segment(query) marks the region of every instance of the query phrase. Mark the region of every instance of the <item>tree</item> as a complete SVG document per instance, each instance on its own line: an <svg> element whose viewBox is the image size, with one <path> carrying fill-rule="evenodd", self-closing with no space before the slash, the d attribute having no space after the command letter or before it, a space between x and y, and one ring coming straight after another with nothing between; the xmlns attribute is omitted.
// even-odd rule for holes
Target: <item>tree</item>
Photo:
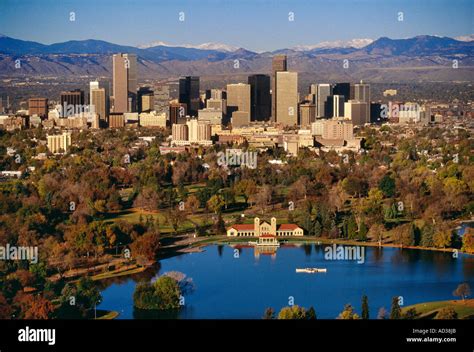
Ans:
<svg viewBox="0 0 474 352"><path fill-rule="evenodd" d="M359 315L356 313L355 313L353 308L351 304L347 304L344 306L344 310L338 315L337 319L346 320L355 320L360 319Z"/></svg>
<svg viewBox="0 0 474 352"><path fill-rule="evenodd" d="M415 308L413 307L408 309L407 309L405 313L403 314L402 318L407 320L416 319L418 315L418 314Z"/></svg>
<svg viewBox="0 0 474 352"><path fill-rule="evenodd" d="M288 319L297 320L302 320L306 319L306 310L302 307L297 306L299 305L292 305L294 306L285 307L281 309L278 315L278 319L284 320Z"/></svg>
<svg viewBox="0 0 474 352"><path fill-rule="evenodd" d="M399 304L399 298L400 297L396 296L392 298L392 302L390 315L390 319L401 319L401 308Z"/></svg>
<svg viewBox="0 0 474 352"><path fill-rule="evenodd" d="M317 318L316 312L314 308L312 306L307 310L306 315L306 319L311 320L316 320Z"/></svg>
<svg viewBox="0 0 474 352"><path fill-rule="evenodd" d="M453 292L453 296L457 297L461 297L463 301L464 301L466 297L468 297L471 293L470 287L468 283L462 283L458 285L458 287Z"/></svg>
<svg viewBox="0 0 474 352"><path fill-rule="evenodd" d="M11 319L12 313L13 315L13 310L11 306L6 299L4 295L0 293L0 319Z"/></svg>
<svg viewBox="0 0 474 352"><path fill-rule="evenodd" d="M361 318L366 320L369 319L369 312L368 297L365 295L363 295L362 300L362 309Z"/></svg>
<svg viewBox="0 0 474 352"><path fill-rule="evenodd" d="M468 253L474 253L474 232L473 228L467 228L463 236L463 241L462 250Z"/></svg>
<svg viewBox="0 0 474 352"><path fill-rule="evenodd" d="M224 207L225 203L222 196L218 195L214 195L208 200L207 204L208 208L216 214L220 214L223 207Z"/></svg>
<svg viewBox="0 0 474 352"><path fill-rule="evenodd" d="M390 198L394 197L396 190L396 186L395 181L391 176L387 174L380 180L378 188L383 192L384 196Z"/></svg>
<svg viewBox="0 0 474 352"><path fill-rule="evenodd" d="M358 233L358 236L357 236L359 240L363 241L367 240L367 236L368 230L366 225L364 221L361 221Z"/></svg>
<svg viewBox="0 0 474 352"><path fill-rule="evenodd" d="M200 203L197 197L193 194L191 194L187 199L185 203L185 209L191 212L191 214L193 214L198 210Z"/></svg>
<svg viewBox="0 0 474 352"><path fill-rule="evenodd" d="M265 311L264 315L262 319L266 320L270 320L275 319L275 313L273 309L274 308L267 308Z"/></svg>
<svg viewBox="0 0 474 352"><path fill-rule="evenodd" d="M221 236L226 234L226 230L225 223L222 217L222 214L220 213L219 212L217 220L215 224L215 229L216 235L221 235Z"/></svg>
<svg viewBox="0 0 474 352"><path fill-rule="evenodd" d="M246 204L248 204L248 201L251 196L255 194L256 190L256 185L254 181L249 179L244 179L235 184L235 189L237 194L239 194L243 196Z"/></svg>
<svg viewBox="0 0 474 352"><path fill-rule="evenodd" d="M134 301L134 306L140 309L155 310L161 310L176 309L180 308L180 302L181 292L177 281L171 277L163 275L158 278L153 284L146 282L139 283L136 287L133 297Z"/></svg>
<svg viewBox="0 0 474 352"><path fill-rule="evenodd" d="M458 315L456 311L455 311L453 307L445 307L441 309L440 309L437 314L436 313L435 319L450 320L458 319Z"/></svg>
<svg viewBox="0 0 474 352"><path fill-rule="evenodd" d="M386 311L385 307L381 307L378 312L377 317L377 319L382 320L387 319L387 309Z"/></svg>
<svg viewBox="0 0 474 352"><path fill-rule="evenodd" d="M141 256L145 258L149 261L153 261L155 258L158 250L160 246L160 238L159 234L153 231L148 231L143 235L137 238L130 246L133 258L137 258Z"/></svg>

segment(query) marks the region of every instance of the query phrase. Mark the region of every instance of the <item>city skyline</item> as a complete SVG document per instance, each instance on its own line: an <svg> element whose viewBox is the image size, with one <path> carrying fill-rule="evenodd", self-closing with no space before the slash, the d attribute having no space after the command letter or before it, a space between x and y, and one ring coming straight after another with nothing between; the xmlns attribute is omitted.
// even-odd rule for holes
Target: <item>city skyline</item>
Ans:
<svg viewBox="0 0 474 352"><path fill-rule="evenodd" d="M141 2L144 6L130 7L127 1L114 2L113 8L108 0L93 4L94 12L90 11L92 3L88 0L76 4L70 1L58 3L50 1L23 0L12 5L10 0L0 3L0 32L6 36L48 44L72 40L99 39L123 45L140 46L155 42L165 42L172 46L197 45L204 43L221 43L236 48L240 47L259 52L336 41L346 41L359 38L376 39L381 37L404 38L420 35L432 35L454 37L464 36L472 33L471 19L473 8L472 2L461 0L450 2L444 0L412 2L408 1L392 1L381 3L370 0L360 2L348 1L335 3L328 1L309 2L305 1L277 2L270 0L263 0L255 2L245 1L235 3L219 0L207 0L194 7L191 1L162 1L155 3L146 0ZM31 32L27 26L21 26L18 22L42 15L53 20L36 23L35 31ZM112 26L118 22L130 23L130 26ZM403 13L403 21L399 20L399 12ZM348 29L347 24L351 21L355 23ZM357 26L362 21L365 26ZM226 15L233 12L232 18ZM318 30L314 30L316 23Z"/></svg>

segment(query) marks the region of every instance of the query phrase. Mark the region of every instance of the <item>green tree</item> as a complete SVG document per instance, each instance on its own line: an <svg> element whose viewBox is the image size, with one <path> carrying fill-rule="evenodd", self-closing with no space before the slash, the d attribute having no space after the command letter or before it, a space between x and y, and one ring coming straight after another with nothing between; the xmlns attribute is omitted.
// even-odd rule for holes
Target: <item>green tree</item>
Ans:
<svg viewBox="0 0 474 352"><path fill-rule="evenodd" d="M155 310L161 310L176 309L180 308L180 301L181 293L179 285L177 281L169 276L164 275L161 276L152 284L148 282L139 283L136 287L133 298L135 307L140 309Z"/></svg>
<svg viewBox="0 0 474 352"><path fill-rule="evenodd" d="M390 198L394 197L396 190L396 186L395 181L391 176L387 174L380 180L379 185L379 189L383 192L384 196Z"/></svg>
<svg viewBox="0 0 474 352"><path fill-rule="evenodd" d="M311 320L316 320L317 318L316 312L314 308L314 307L311 306L307 311L306 314L306 319Z"/></svg>
<svg viewBox="0 0 474 352"><path fill-rule="evenodd" d="M401 319L401 308L399 304L399 298L400 297L396 296L392 298L392 302L390 315L390 319Z"/></svg>
<svg viewBox="0 0 474 352"><path fill-rule="evenodd" d="M369 319L369 312L368 297L365 295L363 295L362 299L362 303L361 318L364 319Z"/></svg>

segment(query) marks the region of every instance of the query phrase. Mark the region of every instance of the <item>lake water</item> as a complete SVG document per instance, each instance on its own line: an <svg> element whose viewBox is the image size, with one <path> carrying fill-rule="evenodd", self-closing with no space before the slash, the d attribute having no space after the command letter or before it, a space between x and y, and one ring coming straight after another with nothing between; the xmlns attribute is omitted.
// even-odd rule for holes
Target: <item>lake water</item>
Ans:
<svg viewBox="0 0 474 352"><path fill-rule="evenodd" d="M274 255L255 255L253 248L241 248L237 259L235 247L211 245L204 248L203 252L185 254L159 261L155 270L131 277L117 278L103 284L103 300L98 308L119 311L121 320L146 317L160 318L206 319L211 318L261 318L266 308L271 306L277 312L293 299L295 304L306 307L313 306L319 318L335 318L342 311L344 304L351 303L360 314L361 296L365 294L369 297L370 317L375 319L379 308L383 306L389 312L392 296L402 296L404 306L426 301L454 299L452 293L460 282L468 282L474 289L474 257L460 254L457 259L450 253L392 248L365 247L365 263L359 264L355 261L325 260L324 245L305 245L298 247L280 247ZM193 292L185 297L185 306L179 313L167 314L144 314L133 310L133 293L137 280L151 280L168 271L182 272L193 279L195 288ZM296 268L307 267L327 268L327 273L308 274L295 272Z"/></svg>

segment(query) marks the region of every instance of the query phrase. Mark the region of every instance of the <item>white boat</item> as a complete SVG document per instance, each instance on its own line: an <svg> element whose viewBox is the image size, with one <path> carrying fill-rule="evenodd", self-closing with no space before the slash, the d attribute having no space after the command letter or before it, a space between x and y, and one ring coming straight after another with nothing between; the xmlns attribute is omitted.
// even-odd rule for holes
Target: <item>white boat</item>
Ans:
<svg viewBox="0 0 474 352"><path fill-rule="evenodd" d="M296 271L296 273L326 273L327 271L327 269L325 268L297 268Z"/></svg>

